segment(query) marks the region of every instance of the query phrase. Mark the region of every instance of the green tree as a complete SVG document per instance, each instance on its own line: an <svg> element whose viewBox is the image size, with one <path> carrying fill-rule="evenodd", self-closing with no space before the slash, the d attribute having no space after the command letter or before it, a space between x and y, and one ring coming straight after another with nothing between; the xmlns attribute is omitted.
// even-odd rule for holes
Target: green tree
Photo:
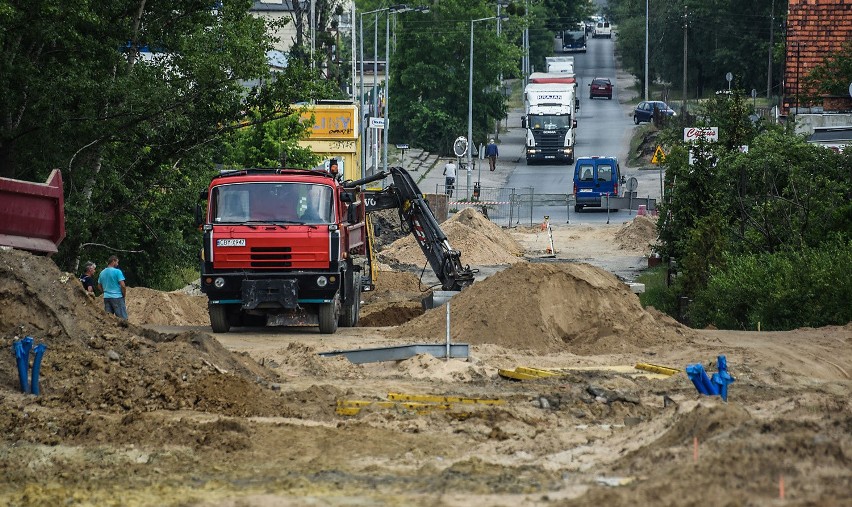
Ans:
<svg viewBox="0 0 852 507"><path fill-rule="evenodd" d="M445 154L450 152L453 139L467 132L469 74L470 20L496 16L494 6L482 0L475 1L449 0L434 4L428 15L400 15L396 24L397 48L392 58L390 90L390 117L392 142L408 142L428 150ZM495 119L503 117L506 111L505 101L499 86L499 76L513 73L520 58L520 50L510 42L521 27L512 19L502 25L504 36L496 36L496 20L474 23L473 118L474 142L483 142Z"/></svg>
<svg viewBox="0 0 852 507"><path fill-rule="evenodd" d="M765 90L772 5L772 0L759 0L745 3L733 0L651 0L649 6L649 73L651 80L671 84L675 91L681 90L683 84L684 22L687 26L688 92L689 96L704 96L709 92L727 88L726 73L731 72L735 78L734 85L744 89ZM645 19L645 2L640 0L610 0L610 6L618 26L617 48L628 71L637 76L644 77ZM779 23L786 11L786 3L776 2L775 20ZM777 81L782 71L782 65L775 65L773 81ZM779 36L781 30L776 26L774 35Z"/></svg>
<svg viewBox="0 0 852 507"><path fill-rule="evenodd" d="M153 284L165 278L162 271L196 264L197 247L191 209L199 190L208 182L220 141L239 127L247 111L256 111L259 123L289 115L289 105L316 95L318 88L309 81L309 72L296 63L281 74L271 75L264 53L272 46L263 21L248 15L249 0L220 4L196 0L178 0L170 3L134 2L71 3L43 0L28 2L0 0L0 116L0 175L42 181L53 167L64 172L67 236L55 260L68 270L76 270L80 257L103 260L112 252L119 252L130 284Z"/></svg>
<svg viewBox="0 0 852 507"><path fill-rule="evenodd" d="M805 102L816 103L823 95L836 96L847 96L849 92L849 86L852 81L852 41L846 41L840 50L826 57L823 62L813 68L809 74L803 79L803 90L805 94Z"/></svg>

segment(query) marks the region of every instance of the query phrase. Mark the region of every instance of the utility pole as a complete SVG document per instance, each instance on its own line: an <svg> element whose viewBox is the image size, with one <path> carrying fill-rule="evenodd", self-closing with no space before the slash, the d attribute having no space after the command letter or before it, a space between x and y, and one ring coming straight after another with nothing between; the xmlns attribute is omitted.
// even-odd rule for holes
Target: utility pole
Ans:
<svg viewBox="0 0 852 507"><path fill-rule="evenodd" d="M687 40L688 18L686 7L684 7L683 22L683 91L682 114L686 114L687 102Z"/></svg>
<svg viewBox="0 0 852 507"><path fill-rule="evenodd" d="M770 34L769 39L768 62L767 85L767 89L766 94L768 100L771 97L772 83L772 55L773 51L774 19L774 9L775 1L773 0L772 5L772 9L770 15Z"/></svg>
<svg viewBox="0 0 852 507"><path fill-rule="evenodd" d="M646 0L646 9L645 32L645 69L644 92L644 100L647 101L649 100L649 0Z"/></svg>

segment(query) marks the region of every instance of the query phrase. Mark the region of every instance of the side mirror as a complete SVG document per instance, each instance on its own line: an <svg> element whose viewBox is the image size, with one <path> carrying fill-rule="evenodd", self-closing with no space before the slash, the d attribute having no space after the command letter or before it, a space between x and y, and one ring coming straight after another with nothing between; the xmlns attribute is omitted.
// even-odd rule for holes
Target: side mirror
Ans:
<svg viewBox="0 0 852 507"><path fill-rule="evenodd" d="M575 118L572 122L572 128L576 129L577 127L577 121Z"/></svg>
<svg viewBox="0 0 852 507"><path fill-rule="evenodd" d="M203 224L203 213L202 208L200 203L197 203L195 207L195 223L196 227L201 227Z"/></svg>
<svg viewBox="0 0 852 507"><path fill-rule="evenodd" d="M623 174L620 178L620 182L623 186L626 182L626 178Z"/></svg>
<svg viewBox="0 0 852 507"><path fill-rule="evenodd" d="M527 120L526 116L522 116L521 119L521 124L522 128L526 128L527 126Z"/></svg>
<svg viewBox="0 0 852 507"><path fill-rule="evenodd" d="M350 204L356 201L353 194L349 192L342 192L340 196L340 201L343 203Z"/></svg>

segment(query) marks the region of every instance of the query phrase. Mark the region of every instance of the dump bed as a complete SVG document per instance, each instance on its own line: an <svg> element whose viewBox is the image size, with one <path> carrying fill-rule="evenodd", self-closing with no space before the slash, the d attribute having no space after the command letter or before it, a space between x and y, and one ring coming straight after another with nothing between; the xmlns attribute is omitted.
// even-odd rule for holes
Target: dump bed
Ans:
<svg viewBox="0 0 852 507"><path fill-rule="evenodd" d="M53 170L45 183L36 183L0 177L0 245L40 253L52 254L57 252L57 248L65 236L63 184L60 170Z"/></svg>

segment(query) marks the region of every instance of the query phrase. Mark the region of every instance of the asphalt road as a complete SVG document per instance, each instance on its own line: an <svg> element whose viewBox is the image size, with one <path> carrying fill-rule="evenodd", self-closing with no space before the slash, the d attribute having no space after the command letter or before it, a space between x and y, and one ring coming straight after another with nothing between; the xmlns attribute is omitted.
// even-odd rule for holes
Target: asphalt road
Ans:
<svg viewBox="0 0 852 507"><path fill-rule="evenodd" d="M576 136L575 157L592 156L614 156L619 159L622 173L626 178L636 177L638 182L638 196L658 198L660 193L659 172L626 167L629 144L635 128L629 112L635 99L629 90L621 90L616 78L616 63L614 55L614 39L590 39L587 44L587 53L574 53L580 110L577 115L578 126ZM506 186L518 188L533 188L536 194L573 193L573 164L527 165L523 153L523 148L519 145L517 161L509 170ZM535 214L548 215L553 223L605 223L609 221L625 221L636 213L625 210L613 211L586 209L579 213L574 213L573 208L562 206L546 206L536 210ZM589 85L595 77L608 77L614 83L613 100L589 98Z"/></svg>

